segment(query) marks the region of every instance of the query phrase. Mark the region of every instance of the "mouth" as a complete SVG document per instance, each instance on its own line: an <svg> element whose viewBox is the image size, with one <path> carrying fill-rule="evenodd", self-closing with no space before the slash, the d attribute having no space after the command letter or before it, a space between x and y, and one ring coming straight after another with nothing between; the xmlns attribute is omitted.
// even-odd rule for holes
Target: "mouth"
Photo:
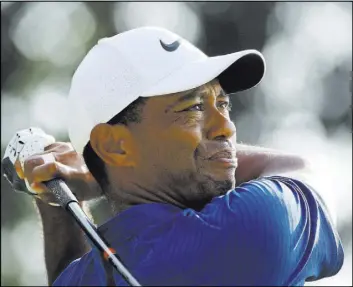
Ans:
<svg viewBox="0 0 353 287"><path fill-rule="evenodd" d="M212 155L212 156L208 158L209 161L214 162L220 164L224 165L223 166L236 168L237 166L237 160L235 155L235 151L229 150L223 150Z"/></svg>

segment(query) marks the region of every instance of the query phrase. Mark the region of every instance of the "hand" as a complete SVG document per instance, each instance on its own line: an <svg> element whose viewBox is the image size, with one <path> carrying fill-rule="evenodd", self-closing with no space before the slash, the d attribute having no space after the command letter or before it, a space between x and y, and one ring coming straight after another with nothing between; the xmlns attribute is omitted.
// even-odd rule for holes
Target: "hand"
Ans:
<svg viewBox="0 0 353 287"><path fill-rule="evenodd" d="M82 156L75 151L70 143L57 142L46 147L43 153L38 153L27 158L24 162L23 170L18 159L15 163L15 168L18 175L22 179L26 178L31 187L31 189L37 193L37 197L48 203L55 202L55 198L48 190L42 182L50 180L54 178L60 178L64 180L79 201L83 201L102 196L102 191L97 182L89 171Z"/></svg>

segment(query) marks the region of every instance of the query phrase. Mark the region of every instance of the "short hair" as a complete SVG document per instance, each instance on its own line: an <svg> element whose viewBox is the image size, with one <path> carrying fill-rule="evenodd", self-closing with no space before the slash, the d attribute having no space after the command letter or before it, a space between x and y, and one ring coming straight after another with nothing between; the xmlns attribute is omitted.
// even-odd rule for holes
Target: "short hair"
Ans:
<svg viewBox="0 0 353 287"><path fill-rule="evenodd" d="M83 157L88 168L91 173L103 190L109 185L109 181L104 162L96 153L93 149L89 141L84 148L83 153ZM119 124L127 126L130 123L136 123L141 122L142 118L141 113L144 105L148 99L140 97L133 102L107 122L107 124L114 125Z"/></svg>

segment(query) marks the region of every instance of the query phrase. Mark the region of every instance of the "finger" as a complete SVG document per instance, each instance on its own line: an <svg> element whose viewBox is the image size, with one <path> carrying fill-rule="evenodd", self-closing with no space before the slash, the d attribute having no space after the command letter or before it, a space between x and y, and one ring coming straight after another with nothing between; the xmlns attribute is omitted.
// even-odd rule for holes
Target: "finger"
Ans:
<svg viewBox="0 0 353 287"><path fill-rule="evenodd" d="M58 143L53 143L55 144L49 145L50 149L47 150L41 153L37 153L27 158L24 162L24 168L22 169L20 162L21 161L16 162L18 166L19 173L21 173L22 172L24 177L27 177L32 171L35 167L43 164L46 162L51 162L55 161L55 157L53 153L50 151L55 150L59 151L58 150L60 147L62 150L62 145ZM69 147L65 147L66 150Z"/></svg>
<svg viewBox="0 0 353 287"><path fill-rule="evenodd" d="M69 151L61 152L52 152L53 155L56 161L68 166L72 165L73 162L78 162L76 161L80 158L83 164L84 162L84 160L82 156L78 154L77 153L76 151L72 150L67 150Z"/></svg>
<svg viewBox="0 0 353 287"><path fill-rule="evenodd" d="M35 182L41 182L50 180L55 178L59 176L59 171L57 165L59 164L55 162L50 162L42 165L38 166L34 168L32 174L33 174L32 181Z"/></svg>
<svg viewBox="0 0 353 287"><path fill-rule="evenodd" d="M62 143L58 142L56 142L54 143L49 145L44 148L45 151L52 151L57 149L61 147Z"/></svg>
<svg viewBox="0 0 353 287"><path fill-rule="evenodd" d="M24 166L25 167L24 171L24 175L30 184L36 180L34 179L35 175L34 170L38 167L42 165L50 163L53 164L55 163L55 159L53 155L50 153L46 153L48 154L37 155L34 157L29 158ZM48 169L47 172L52 174L53 178L55 176L54 171L52 166L51 169Z"/></svg>
<svg viewBox="0 0 353 287"><path fill-rule="evenodd" d="M16 172L19 177L19 178L24 179L24 173L22 169L20 161L17 159L14 165Z"/></svg>
<svg viewBox="0 0 353 287"><path fill-rule="evenodd" d="M24 161L23 170L23 176L25 179L26 177L30 184L32 181L33 175L32 177L33 169L36 167L41 165L45 163L44 159L42 155L35 155L30 157Z"/></svg>
<svg viewBox="0 0 353 287"><path fill-rule="evenodd" d="M44 193L47 192L48 192L48 190L44 184L39 182L34 182L30 185L32 190L36 192L39 196Z"/></svg>
<svg viewBox="0 0 353 287"><path fill-rule="evenodd" d="M44 152L34 154L27 159L25 161L24 165L24 170L28 170L29 174L31 172L34 167L44 163L41 159L44 159L44 162L51 161L49 162L54 161L56 160L63 163L65 165L66 161L70 161L72 156L74 156L76 153L70 143L67 143L57 142L46 147ZM18 172L21 173L25 173L24 172L21 167ZM47 157L49 153L50 157L47 158ZM71 156L67 156L71 154L73 155ZM55 158L50 158L52 156ZM19 166L20 168L20 163Z"/></svg>

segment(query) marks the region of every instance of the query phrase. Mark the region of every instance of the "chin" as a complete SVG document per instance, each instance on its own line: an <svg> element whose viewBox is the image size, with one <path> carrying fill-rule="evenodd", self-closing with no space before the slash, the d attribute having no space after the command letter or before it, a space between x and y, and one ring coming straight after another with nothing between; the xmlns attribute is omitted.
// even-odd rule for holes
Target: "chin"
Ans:
<svg viewBox="0 0 353 287"><path fill-rule="evenodd" d="M229 187L229 189L233 189L235 186L235 181L236 183L235 176L235 168L228 168L230 169L213 170L209 170L211 171L204 172L202 177L207 179L207 181L209 181L217 183L216 185L222 187L223 185ZM224 182L224 184L221 183Z"/></svg>
<svg viewBox="0 0 353 287"><path fill-rule="evenodd" d="M210 196L210 197L214 197L226 194L229 190L231 190L235 188L235 178L234 176L232 177L217 178L215 177L208 177L206 181L200 182L199 187L200 192L206 195L206 194Z"/></svg>
<svg viewBox="0 0 353 287"><path fill-rule="evenodd" d="M205 161L198 165L197 167L197 172L203 175L212 179L212 180L221 181L228 180L235 181L235 173L237 166L237 164L233 162L211 161Z"/></svg>
<svg viewBox="0 0 353 287"><path fill-rule="evenodd" d="M208 178L208 179L203 181L199 181L197 185L197 191L194 190L193 194L188 196L187 205L188 207L193 209L197 211L200 211L209 203L216 197L226 194L229 190L233 189L235 185L235 181L229 180L216 181Z"/></svg>

